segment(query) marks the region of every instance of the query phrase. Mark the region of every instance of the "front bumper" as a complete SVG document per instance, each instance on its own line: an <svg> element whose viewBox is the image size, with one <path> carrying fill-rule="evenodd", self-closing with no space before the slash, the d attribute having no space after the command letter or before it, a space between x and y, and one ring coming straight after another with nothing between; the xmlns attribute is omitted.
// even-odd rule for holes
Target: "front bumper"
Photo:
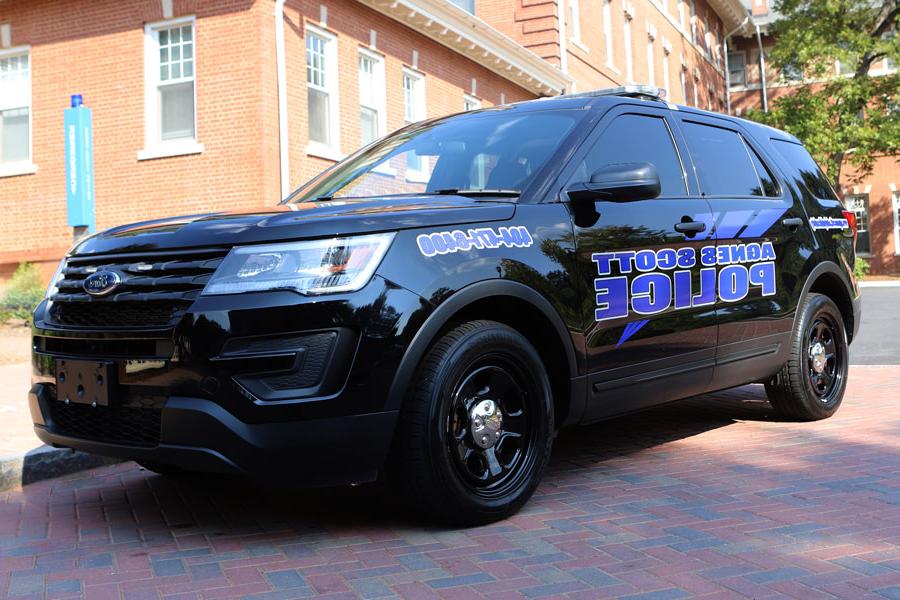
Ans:
<svg viewBox="0 0 900 600"><path fill-rule="evenodd" d="M46 443L97 454L176 465L188 470L241 473L282 483L312 486L373 481L387 456L398 411L388 403L388 391L419 317L429 311L420 297L377 276L361 291L341 296L305 298L288 291L199 298L172 331L101 331L58 327L44 318L41 308L35 313L33 375L30 403L36 434ZM116 375L108 406L61 402L56 393L56 369L70 361L105 362Z"/></svg>

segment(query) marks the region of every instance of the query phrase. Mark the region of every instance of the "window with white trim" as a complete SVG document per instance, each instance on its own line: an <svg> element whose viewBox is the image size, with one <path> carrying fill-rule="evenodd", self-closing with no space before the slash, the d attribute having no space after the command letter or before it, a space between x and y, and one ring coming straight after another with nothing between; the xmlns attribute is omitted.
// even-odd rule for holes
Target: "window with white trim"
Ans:
<svg viewBox="0 0 900 600"><path fill-rule="evenodd" d="M139 158L155 158L163 156L198 152L202 150L197 143L195 73L196 75L195 42L195 25L193 17L159 23L145 26L146 132L144 149Z"/></svg>
<svg viewBox="0 0 900 600"><path fill-rule="evenodd" d="M848 209L854 213L856 218L857 239L856 248L857 253L868 254L871 252L870 239L868 225L869 220L868 205L868 194L847 195L846 200Z"/></svg>
<svg viewBox="0 0 900 600"><path fill-rule="evenodd" d="M697 33L696 12L696 8L694 0L689 0L690 33L691 43L696 45L697 41Z"/></svg>
<svg viewBox="0 0 900 600"><path fill-rule="evenodd" d="M569 19L571 32L570 36L573 41L580 44L582 42L581 33L580 8L580 0L568 0L569 12Z"/></svg>
<svg viewBox="0 0 900 600"><path fill-rule="evenodd" d="M734 87L746 85L746 53L743 51L737 51L733 52L729 52L727 58L727 63L729 75L729 86Z"/></svg>
<svg viewBox="0 0 900 600"><path fill-rule="evenodd" d="M647 56L648 78L648 82L650 86L655 86L655 71L654 48L654 37L648 34L647 43Z"/></svg>
<svg viewBox="0 0 900 600"><path fill-rule="evenodd" d="M633 54L631 30L631 20L628 14L626 12L623 23L623 43L625 47L626 79L628 83L634 83L633 64Z"/></svg>
<svg viewBox="0 0 900 600"><path fill-rule="evenodd" d="M603 29L604 35L606 58L606 65L614 69L614 62L613 45L611 0L603 0L602 11Z"/></svg>
<svg viewBox="0 0 900 600"><path fill-rule="evenodd" d="M469 94L464 94L464 111L479 110L482 106L481 100Z"/></svg>
<svg viewBox="0 0 900 600"><path fill-rule="evenodd" d="M404 123L408 125L423 120L426 115L425 92L425 82L423 74L404 68L402 81L403 91ZM425 158L410 151L407 155L406 167L407 173L405 178L415 181L428 181Z"/></svg>
<svg viewBox="0 0 900 600"><path fill-rule="evenodd" d="M895 255L900 255L900 191L894 191L892 195L893 225L895 249Z"/></svg>
<svg viewBox="0 0 900 600"><path fill-rule="evenodd" d="M336 157L339 152L338 112L337 42L333 35L306 24L306 57L309 145L306 152L318 155L323 155L327 158Z"/></svg>
<svg viewBox="0 0 900 600"><path fill-rule="evenodd" d="M361 145L364 146L386 134L386 96L384 66L384 61L381 56L360 48L359 53L359 78Z"/></svg>
<svg viewBox="0 0 900 600"><path fill-rule="evenodd" d="M31 159L31 86L29 50L23 49L0 52L0 176L6 168L30 165Z"/></svg>

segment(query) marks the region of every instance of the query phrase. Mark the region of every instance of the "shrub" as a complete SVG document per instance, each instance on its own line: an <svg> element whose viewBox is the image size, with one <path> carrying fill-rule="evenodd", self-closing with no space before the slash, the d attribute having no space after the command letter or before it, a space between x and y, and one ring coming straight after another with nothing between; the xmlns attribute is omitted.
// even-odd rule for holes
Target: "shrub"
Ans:
<svg viewBox="0 0 900 600"><path fill-rule="evenodd" d="M854 274L857 279L863 279L868 275L870 268L870 264L864 259L856 256L854 267Z"/></svg>
<svg viewBox="0 0 900 600"><path fill-rule="evenodd" d="M32 312L36 306L43 298L45 290L38 268L34 264L22 262L8 281L0 307L0 321L7 321L11 319L18 319L30 321Z"/></svg>

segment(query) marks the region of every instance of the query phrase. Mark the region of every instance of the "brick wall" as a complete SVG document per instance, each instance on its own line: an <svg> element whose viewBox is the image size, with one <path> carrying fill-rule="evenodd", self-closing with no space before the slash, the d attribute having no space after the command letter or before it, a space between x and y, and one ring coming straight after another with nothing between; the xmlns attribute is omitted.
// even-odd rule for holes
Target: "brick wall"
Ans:
<svg viewBox="0 0 900 600"><path fill-rule="evenodd" d="M31 45L33 160L39 170L33 174L0 178L0 204L11 226L0 239L0 280L20 261L46 262L47 275L71 243L72 233L66 222L63 114L72 93L81 93L93 112L96 211L98 229L134 221L189 213L250 208L275 204L280 197L280 174L273 0L173 0L173 17L195 15L196 55L197 141L204 146L203 153L138 161L138 153L144 145L144 25L163 20L160 1L139 0L7 0L0 3L0 22L12 25L12 46ZM425 74L427 117L462 111L464 94L472 91L472 78L476 80L475 94L486 107L499 102L502 93L508 102L532 98L532 94L478 64L376 12L350 0L327 0L327 29L337 36L340 78L341 151L351 153L360 143L357 47L369 45L371 28L377 32L376 50L385 56L388 131L403 126L402 67L412 67L413 49L418 52L418 70ZM285 10L291 186L297 186L333 163L306 154L307 138L306 73L304 32L307 21L320 26L320 2L289 0Z"/></svg>

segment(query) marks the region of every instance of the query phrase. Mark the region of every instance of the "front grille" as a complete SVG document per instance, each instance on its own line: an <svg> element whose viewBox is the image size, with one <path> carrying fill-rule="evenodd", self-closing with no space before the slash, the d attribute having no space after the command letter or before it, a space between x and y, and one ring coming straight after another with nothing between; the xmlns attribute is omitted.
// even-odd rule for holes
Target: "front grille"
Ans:
<svg viewBox="0 0 900 600"><path fill-rule="evenodd" d="M159 445L162 409L130 406L99 406L95 407L85 404L66 404L55 400L51 405L51 427L53 432L62 435L95 441L150 447Z"/></svg>
<svg viewBox="0 0 900 600"><path fill-rule="evenodd" d="M90 329L143 328L162 328L174 325L198 296L228 251L223 249L212 250L171 252L148 254L128 254L91 257L74 257L67 260L62 279L57 285L58 291L50 298L49 322L66 327ZM101 297L89 295L83 288L85 278L100 270L116 272L121 280L109 295Z"/></svg>

